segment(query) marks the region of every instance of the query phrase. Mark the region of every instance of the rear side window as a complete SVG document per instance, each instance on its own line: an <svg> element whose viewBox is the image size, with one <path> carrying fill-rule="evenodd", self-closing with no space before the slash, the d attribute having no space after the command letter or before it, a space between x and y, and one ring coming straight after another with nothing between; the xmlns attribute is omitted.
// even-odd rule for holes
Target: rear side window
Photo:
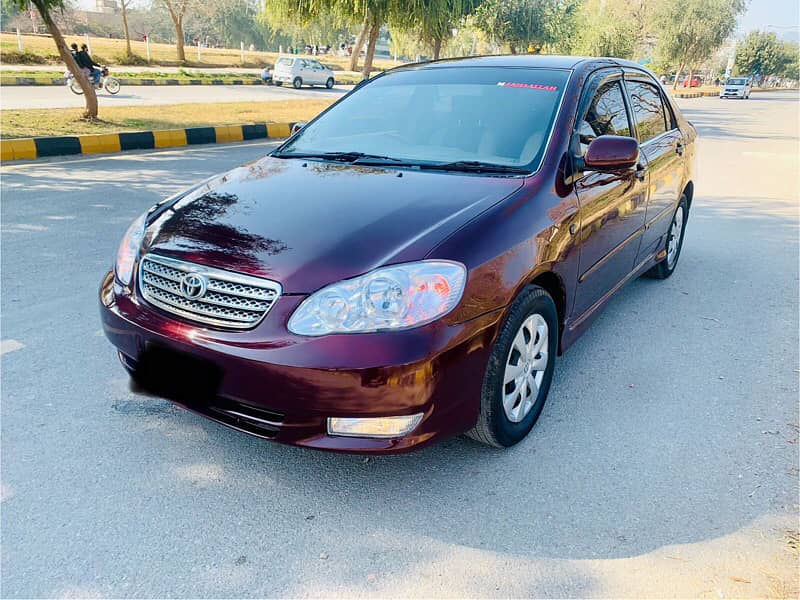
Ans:
<svg viewBox="0 0 800 600"><path fill-rule="evenodd" d="M276 64L277 65L291 66L293 64L294 60L293 58L289 58L283 57L285 58L279 58Z"/></svg>
<svg viewBox="0 0 800 600"><path fill-rule="evenodd" d="M589 144L597 137L604 135L630 136L630 127L622 92L619 81L612 81L602 85L597 91L595 95L578 124L577 131L580 137L580 143L581 155L585 154Z"/></svg>
<svg viewBox="0 0 800 600"><path fill-rule="evenodd" d="M637 81L626 82L626 84L630 97L632 111L637 128L639 141L643 143L663 133L668 130L666 114L662 99L656 87L648 83Z"/></svg>

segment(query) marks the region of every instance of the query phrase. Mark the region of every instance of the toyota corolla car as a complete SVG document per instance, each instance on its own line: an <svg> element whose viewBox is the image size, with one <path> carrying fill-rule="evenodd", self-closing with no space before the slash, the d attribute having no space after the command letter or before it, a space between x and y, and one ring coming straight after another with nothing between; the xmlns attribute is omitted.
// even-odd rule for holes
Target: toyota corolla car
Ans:
<svg viewBox="0 0 800 600"><path fill-rule="evenodd" d="M171 399L212 420L265 439L319 449L371 453L403 452L462 432L498 448L514 445L530 432L544 407L558 355L576 341L621 286L642 273L664 279L675 271L692 202L695 131L649 71L622 60L563 57L501 56L435 62L395 69L363 83L265 157L202 182L150 208L125 232L114 266L103 279L99 293L104 331L138 386Z"/></svg>

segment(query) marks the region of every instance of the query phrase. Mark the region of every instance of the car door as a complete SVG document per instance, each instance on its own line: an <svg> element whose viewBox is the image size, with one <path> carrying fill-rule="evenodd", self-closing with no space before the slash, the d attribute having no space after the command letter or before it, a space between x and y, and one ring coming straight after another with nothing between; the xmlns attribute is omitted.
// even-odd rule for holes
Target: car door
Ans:
<svg viewBox="0 0 800 600"><path fill-rule="evenodd" d="M314 76L308 60L304 59L298 59L298 69L297 74L302 80L302 84L312 84Z"/></svg>
<svg viewBox="0 0 800 600"><path fill-rule="evenodd" d="M647 194L647 171L637 164L637 167L613 172L585 171L576 174L575 187L579 202L580 220L579 246L580 250L579 275L572 315L577 320L601 303L628 275L634 267L641 234L644 229ZM621 70L603 70L588 81L579 107L573 136L572 153L579 158L583 156L591 140L602 135L631 136L632 126L623 88Z"/></svg>
<svg viewBox="0 0 800 600"><path fill-rule="evenodd" d="M321 63L316 60L312 60L311 65L313 70L314 84L324 84L326 79L325 74L325 70Z"/></svg>
<svg viewBox="0 0 800 600"><path fill-rule="evenodd" d="M665 240L680 193L684 169L683 160L684 147L682 134L659 85L643 72L625 72L625 83L637 138L640 144L642 159L646 164L649 175L649 189L645 225L638 257L637 264L645 261L664 248Z"/></svg>

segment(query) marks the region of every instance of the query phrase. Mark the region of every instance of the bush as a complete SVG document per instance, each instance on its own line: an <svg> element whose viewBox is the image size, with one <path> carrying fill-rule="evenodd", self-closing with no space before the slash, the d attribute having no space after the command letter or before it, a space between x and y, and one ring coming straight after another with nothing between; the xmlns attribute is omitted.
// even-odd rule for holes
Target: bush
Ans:
<svg viewBox="0 0 800 600"><path fill-rule="evenodd" d="M146 58L134 53L129 54L126 52L118 52L114 57L115 64L127 66L146 66L148 63Z"/></svg>
<svg viewBox="0 0 800 600"><path fill-rule="evenodd" d="M2 59L4 63L13 64L48 64L48 59L41 55L28 52L10 51L4 51L2 54Z"/></svg>

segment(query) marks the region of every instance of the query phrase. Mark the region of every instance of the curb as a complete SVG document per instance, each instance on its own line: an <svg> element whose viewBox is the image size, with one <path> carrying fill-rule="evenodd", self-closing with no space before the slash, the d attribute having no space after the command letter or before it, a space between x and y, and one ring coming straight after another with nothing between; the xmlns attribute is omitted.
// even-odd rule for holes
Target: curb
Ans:
<svg viewBox="0 0 800 600"><path fill-rule="evenodd" d="M185 86L232 85L267 85L260 78L254 77L250 79L182 79L152 78L118 78L122 86ZM0 77L0 85L5 86L63 86L67 83L65 77L45 78L21 77ZM351 81L335 79L337 84L346 85L351 85Z"/></svg>
<svg viewBox="0 0 800 600"><path fill-rule="evenodd" d="M702 92L680 92L673 94L671 94L673 98L678 98L685 99L703 97L719 97L719 91L704 91ZM779 91L790 91L798 89L796 88L756 88L751 90L751 93L757 93Z"/></svg>
<svg viewBox="0 0 800 600"><path fill-rule="evenodd" d="M216 144L261 139L279 139L289 137L293 123L257 123L251 124L216 126L181 129L70 136L43 137L0 140L0 161L29 160L53 156L108 153L142 149L152 149L203 144Z"/></svg>

